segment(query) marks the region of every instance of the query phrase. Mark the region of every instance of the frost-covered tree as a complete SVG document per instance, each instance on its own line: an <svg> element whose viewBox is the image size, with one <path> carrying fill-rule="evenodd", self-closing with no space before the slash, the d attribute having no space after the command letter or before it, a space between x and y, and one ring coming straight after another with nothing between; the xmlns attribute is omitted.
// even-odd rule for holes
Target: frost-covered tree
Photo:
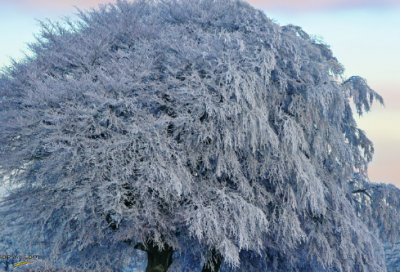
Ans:
<svg viewBox="0 0 400 272"><path fill-rule="evenodd" d="M392 225L367 208L370 202L358 199L365 188L355 186L368 185L367 166L373 155L373 145L354 121L350 104L352 98L359 114L369 110L373 100L384 101L359 77L343 78L344 69L327 45L293 25L278 26L263 13L241 0L150 1L145 0L130 2L117 0L115 4L104 5L87 12L78 11L79 21L64 20L66 24L41 22L42 30L35 43L28 45L34 55L3 69L0 79L0 159L1 173L15 188L1 203L2 237L12 237L3 248L39 248L55 261L63 256L67 261L81 254L87 262L86 269L94 269L102 261L100 271L126 266L124 255L134 254L133 248L147 251L147 272L173 270L173 253L190 253L200 256L204 271L386 271L380 237L397 236L398 220ZM398 209L384 203L379 210ZM110 257L107 262L98 258L105 254Z"/></svg>

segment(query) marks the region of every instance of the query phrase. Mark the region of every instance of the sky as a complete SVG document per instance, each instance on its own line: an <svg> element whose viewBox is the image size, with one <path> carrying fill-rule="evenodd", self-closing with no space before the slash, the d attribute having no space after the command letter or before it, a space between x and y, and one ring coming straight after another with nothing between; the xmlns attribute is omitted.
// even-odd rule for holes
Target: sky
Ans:
<svg viewBox="0 0 400 272"><path fill-rule="evenodd" d="M400 0L259 0L247 0L251 5L261 10L270 18L280 25L294 24L299 26L309 34L318 35L330 46L334 55L345 68L345 77L358 76L365 78L372 89L384 97L385 108L378 103L373 104L371 112L365 114L361 117L354 116L359 127L366 132L368 138L374 143L375 153L372 161L369 166L368 174L371 181L377 183L391 183L400 188L400 125L400 9ZM9 57L19 60L24 56L23 51L29 55L26 44L35 41L33 34L39 34L40 30L39 24L35 19L42 20L60 21L64 15L74 20L76 11L75 6L81 9L95 8L99 5L114 1L108 0L0 0L0 67L11 64Z"/></svg>

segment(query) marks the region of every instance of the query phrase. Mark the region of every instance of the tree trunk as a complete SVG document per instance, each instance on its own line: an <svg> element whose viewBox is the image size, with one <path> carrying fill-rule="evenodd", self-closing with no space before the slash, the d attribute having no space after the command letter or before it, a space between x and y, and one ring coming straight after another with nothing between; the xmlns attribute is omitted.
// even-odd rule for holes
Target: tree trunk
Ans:
<svg viewBox="0 0 400 272"><path fill-rule="evenodd" d="M161 252L158 247L159 246L154 246L151 242L146 248L141 244L135 246L135 249L139 249L145 251L146 251L148 258L147 266L146 268L146 272L166 272L169 267L172 263L172 256L174 251L171 246L165 245L163 250Z"/></svg>
<svg viewBox="0 0 400 272"><path fill-rule="evenodd" d="M212 251L212 255L211 264L212 262L213 270L210 264L205 263L203 267L202 272L218 272L220 267L222 263L222 258L221 254L220 254L213 249Z"/></svg>

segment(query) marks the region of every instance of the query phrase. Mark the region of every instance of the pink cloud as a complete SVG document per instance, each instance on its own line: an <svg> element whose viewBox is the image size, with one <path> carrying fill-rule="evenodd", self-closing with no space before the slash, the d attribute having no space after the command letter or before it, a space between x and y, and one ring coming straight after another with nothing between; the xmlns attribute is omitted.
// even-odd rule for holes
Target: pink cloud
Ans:
<svg viewBox="0 0 400 272"><path fill-rule="evenodd" d="M398 163L400 160L400 147L399 140L384 140L380 139L374 142L375 153L374 157L373 162L369 164L368 171L368 175L370 180L377 183L384 182L389 182L400 188L400 176L398 172Z"/></svg>
<svg viewBox="0 0 400 272"><path fill-rule="evenodd" d="M379 102L374 100L372 110L372 112L376 111L400 109L400 81L398 82L384 83L384 82L372 84L369 85L372 89L383 97L385 105L385 108L384 108L380 106Z"/></svg>
<svg viewBox="0 0 400 272"><path fill-rule="evenodd" d="M117 1L105 0L56 0L58 1L50 0L38 0L34 1L28 0L0 0L0 3L8 3L16 6L20 9L27 11L32 10L30 9L42 10L42 9L58 11L60 12L65 11L75 11L75 8L72 6L76 6L83 9L91 7L96 7L101 4L113 3Z"/></svg>
<svg viewBox="0 0 400 272"><path fill-rule="evenodd" d="M301 0L303 1L295 0L249 0L248 2L257 8L266 9L270 8L277 9L296 11L315 11L319 10L342 9L352 8L373 7L381 7L394 6L399 5L399 0L381 0L377 3L379 1L369 0L323 0L325 1L317 0Z"/></svg>
<svg viewBox="0 0 400 272"><path fill-rule="evenodd" d="M249 3L257 8L264 9L279 9L291 11L313 11L331 9L341 9L363 7L380 7L400 5L398 0L380 0L378 4L377 1L371 0L308 0L248 0ZM50 0L38 0L34 1L30 0L0 0L0 3L8 3L20 6L18 7L25 10L34 9L50 9L60 11L70 11L74 10L73 5L75 5L80 8L96 7L100 4L112 3L116 1L106 0L56 0L58 1Z"/></svg>

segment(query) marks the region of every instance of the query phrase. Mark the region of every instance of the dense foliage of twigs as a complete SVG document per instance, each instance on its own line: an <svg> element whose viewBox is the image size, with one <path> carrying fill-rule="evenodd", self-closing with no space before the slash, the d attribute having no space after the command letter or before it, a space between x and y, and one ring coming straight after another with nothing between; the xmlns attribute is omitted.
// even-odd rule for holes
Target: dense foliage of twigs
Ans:
<svg viewBox="0 0 400 272"><path fill-rule="evenodd" d="M90 248L85 254L86 260L96 262L96 247L109 255L111 262L102 264L104 269L123 266L124 257L133 254L132 245L151 241L161 246L167 244L180 252L191 252L200 256L205 263L210 257L208 253L212 248L222 254L226 271L386 271L380 238L395 239L399 228L397 210L398 197L390 187L381 185L372 190L366 174L368 162L372 159L373 145L354 121L350 104L352 98L360 115L369 110L374 98L383 103L383 98L369 88L365 80L359 77L343 78L344 69L327 45L310 36L299 27L291 25L281 27L245 2L236 0L156 1L145 0L132 2L120 1L86 12L79 11L80 21L72 22L67 18L64 23L41 22L42 31L30 48L34 55L3 69L0 79L0 178L5 177L16 189L1 203L1 225L12 238L12 245L24 246L29 242L32 249L40 248L55 259ZM118 250L106 250L101 244L118 244ZM393 216L398 221L390 222L386 216Z"/></svg>

